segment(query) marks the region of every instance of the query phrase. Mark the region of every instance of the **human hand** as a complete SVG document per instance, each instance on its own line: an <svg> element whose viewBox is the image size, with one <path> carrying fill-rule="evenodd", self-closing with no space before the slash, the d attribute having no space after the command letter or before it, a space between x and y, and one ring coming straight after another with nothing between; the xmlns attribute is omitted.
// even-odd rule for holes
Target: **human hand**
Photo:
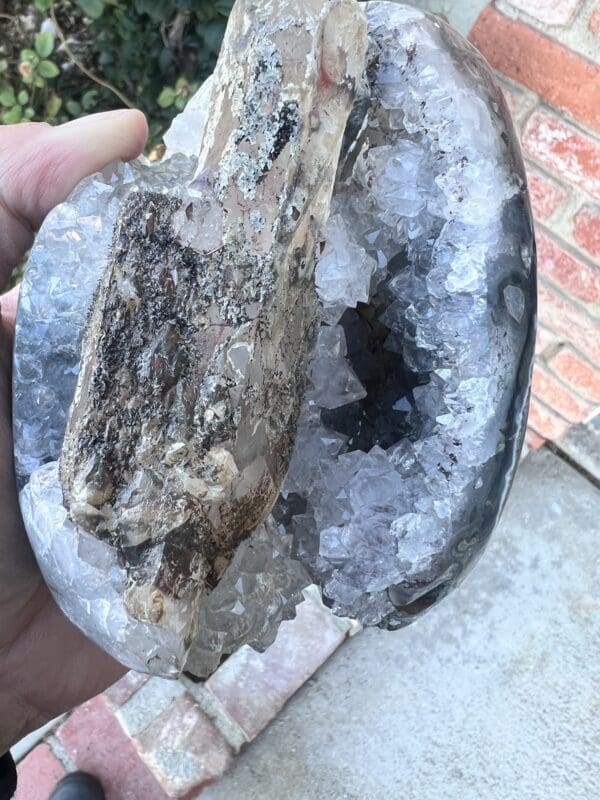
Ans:
<svg viewBox="0 0 600 800"><path fill-rule="evenodd" d="M91 642L62 615L45 585L30 548L19 509L13 467L11 409L11 360L18 287L0 297L0 622L0 755L26 734L63 712L103 690L123 674L126 670ZM79 181L115 160L130 160L143 150L148 128L142 113L134 111L117 111L95 115L54 128L36 123L0 127L0 292L6 287L11 274L33 242L34 234L49 211L65 199Z"/></svg>

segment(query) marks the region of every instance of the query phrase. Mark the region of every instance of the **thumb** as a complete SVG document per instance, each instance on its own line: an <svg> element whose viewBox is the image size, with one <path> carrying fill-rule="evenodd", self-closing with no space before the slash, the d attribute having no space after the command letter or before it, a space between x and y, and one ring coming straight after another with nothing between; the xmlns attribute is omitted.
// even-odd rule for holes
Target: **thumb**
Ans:
<svg viewBox="0 0 600 800"><path fill-rule="evenodd" d="M44 123L34 123L0 127L0 281L5 282L32 242L33 236L50 210L65 199L81 179L101 169L113 160L131 160L143 150L147 135L147 125L142 112L125 110L96 114L76 120L54 128Z"/></svg>

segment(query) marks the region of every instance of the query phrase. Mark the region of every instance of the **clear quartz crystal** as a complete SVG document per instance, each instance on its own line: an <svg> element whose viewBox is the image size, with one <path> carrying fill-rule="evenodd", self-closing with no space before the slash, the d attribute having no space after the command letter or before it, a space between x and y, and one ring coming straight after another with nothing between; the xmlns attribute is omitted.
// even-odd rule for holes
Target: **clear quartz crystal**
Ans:
<svg viewBox="0 0 600 800"><path fill-rule="evenodd" d="M322 587L324 600L338 614L390 628L406 624L454 586L485 543L510 485L522 437L532 351L535 284L534 250L521 161L502 99L485 64L463 40L438 21L406 6L374 1L366 5L370 37L366 76L348 128L329 220L315 274L322 324L307 375L307 390L286 481L272 514L241 543L217 583L199 605L192 647L173 629L165 635L129 615L123 600L126 575L114 549L71 524L63 507L57 463L79 368L81 340L93 294L109 256L113 229L123 198L132 185L167 192L183 184L197 203L212 177L196 170L211 89L206 83L166 135L167 155L160 165L113 166L83 182L69 200L49 215L37 240L24 278L17 327L14 388L15 454L24 520L44 575L67 615L96 641L133 668L175 676L182 668L206 678L227 654L248 643L261 651L274 640L280 620L292 617L303 590L312 580ZM226 363L233 374L245 374L252 353L242 340L227 348ZM264 209L254 208L248 220L258 235L266 224ZM220 233L206 225L204 248L212 248Z"/></svg>

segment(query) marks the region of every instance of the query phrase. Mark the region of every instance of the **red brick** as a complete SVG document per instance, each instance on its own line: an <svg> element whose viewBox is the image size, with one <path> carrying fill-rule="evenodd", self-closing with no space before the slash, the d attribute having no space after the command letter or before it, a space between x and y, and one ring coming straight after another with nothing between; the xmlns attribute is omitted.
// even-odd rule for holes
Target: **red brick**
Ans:
<svg viewBox="0 0 600 800"><path fill-rule="evenodd" d="M537 328L535 351L537 355L542 358L546 356L549 350L559 345L560 340L556 336L556 335L539 324Z"/></svg>
<svg viewBox="0 0 600 800"><path fill-rule="evenodd" d="M131 741L125 734L106 701L101 695L76 709L57 731L57 737L78 768L90 772L99 778L104 786L108 800L170 800L140 757Z"/></svg>
<svg viewBox="0 0 600 800"><path fill-rule="evenodd" d="M104 697L113 708L118 708L123 705L149 680L150 676L145 674L130 671L118 681L110 687L104 693Z"/></svg>
<svg viewBox="0 0 600 800"><path fill-rule="evenodd" d="M546 440L533 431L534 430L529 429L526 434L526 443L529 448L533 450L537 450L544 444Z"/></svg>
<svg viewBox="0 0 600 800"><path fill-rule="evenodd" d="M600 269L592 265L587 264L570 254L555 240L545 231L538 226L536 233L538 268L540 272L561 288L583 302L592 304L600 302Z"/></svg>
<svg viewBox="0 0 600 800"><path fill-rule="evenodd" d="M589 28L592 32L598 36L600 36L600 8L597 8L592 14L589 21Z"/></svg>
<svg viewBox="0 0 600 800"><path fill-rule="evenodd" d="M225 740L188 694L177 698L171 707L153 721L137 738L138 750L169 797L178 798L196 797L198 792L222 776L232 763L234 755Z"/></svg>
<svg viewBox="0 0 600 800"><path fill-rule="evenodd" d="M565 200L568 194L565 188L564 188L555 181L544 176L529 165L527 170L528 180L528 184L534 215L537 220L545 221L553 215Z"/></svg>
<svg viewBox="0 0 600 800"><path fill-rule="evenodd" d="M578 349L593 363L600 363L600 324L586 313L541 282L538 288L539 306L539 319L548 328L561 335Z"/></svg>
<svg viewBox="0 0 600 800"><path fill-rule="evenodd" d="M55 785L66 773L62 764L54 755L48 745L41 744L28 754L18 765L18 788L13 800L46 800Z"/></svg>
<svg viewBox="0 0 600 800"><path fill-rule="evenodd" d="M498 12L493 6L488 6L479 17L469 37L493 67L505 75L527 87L554 106L587 125L600 131L600 67L523 23L511 19Z"/></svg>
<svg viewBox="0 0 600 800"><path fill-rule="evenodd" d="M568 25L580 4L581 0L508 0L510 4L526 13L532 17L544 23L554 25Z"/></svg>
<svg viewBox="0 0 600 800"><path fill-rule="evenodd" d="M568 430L570 426L569 422L564 419L533 397L531 401L529 411L528 426L541 437L553 441L558 439Z"/></svg>
<svg viewBox="0 0 600 800"><path fill-rule="evenodd" d="M600 207L596 206L588 205L581 208L577 213L574 220L573 236L578 245L588 252L593 258L600 259Z"/></svg>
<svg viewBox="0 0 600 800"><path fill-rule="evenodd" d="M563 417L568 421L575 424L581 422L588 417L593 407L575 395L559 381L537 364L534 366L532 389L535 396Z"/></svg>
<svg viewBox="0 0 600 800"><path fill-rule="evenodd" d="M564 122L557 116L544 109L537 109L531 116L526 124L522 139L524 148L528 154L552 171L579 186L596 197L600 197L600 143Z"/></svg>
<svg viewBox="0 0 600 800"><path fill-rule="evenodd" d="M275 643L263 653L259 653L247 646L242 647L227 660L207 681L206 686L217 698L243 731L248 741L252 740L277 714L288 700L329 657L343 641L344 635L331 616L313 602L308 600L298 606L296 619L281 623Z"/></svg>
<svg viewBox="0 0 600 800"><path fill-rule="evenodd" d="M600 404L600 370L587 363L570 348L563 348L549 360L549 367L566 383L594 404Z"/></svg>

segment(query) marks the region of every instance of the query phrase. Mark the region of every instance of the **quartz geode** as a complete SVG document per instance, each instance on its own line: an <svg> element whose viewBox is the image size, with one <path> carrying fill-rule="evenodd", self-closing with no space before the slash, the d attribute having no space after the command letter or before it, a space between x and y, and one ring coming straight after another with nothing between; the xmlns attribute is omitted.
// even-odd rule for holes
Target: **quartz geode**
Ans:
<svg viewBox="0 0 600 800"><path fill-rule="evenodd" d="M14 383L15 455L25 524L46 580L64 611L82 630L129 667L174 676L183 669L203 678L243 642L262 650L272 642L281 619L291 618L306 586L316 582L334 613L390 629L404 625L447 593L484 545L505 501L522 443L532 358L535 311L535 250L523 166L505 104L486 63L469 44L439 21L411 8L386 2L237 0L216 70L166 136L167 153L161 164L116 165L82 182L70 199L48 216L34 248L24 279L17 324Z"/></svg>

